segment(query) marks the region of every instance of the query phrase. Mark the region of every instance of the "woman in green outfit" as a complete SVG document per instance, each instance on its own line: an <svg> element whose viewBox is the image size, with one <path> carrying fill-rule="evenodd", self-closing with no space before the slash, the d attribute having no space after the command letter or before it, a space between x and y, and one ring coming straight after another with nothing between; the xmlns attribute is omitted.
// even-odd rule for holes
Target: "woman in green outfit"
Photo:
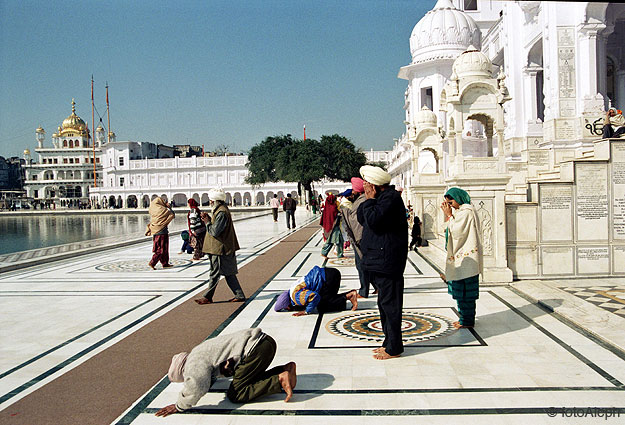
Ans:
<svg viewBox="0 0 625 425"><path fill-rule="evenodd" d="M476 301L479 297L479 274L482 270L482 256L481 241L478 216L467 192L459 188L454 188L449 189L444 195L445 199L441 206L445 219L446 227L445 231L447 256L444 276L448 286L448 292L457 302L460 320L454 323L455 328L472 328L475 323L475 309Z"/></svg>

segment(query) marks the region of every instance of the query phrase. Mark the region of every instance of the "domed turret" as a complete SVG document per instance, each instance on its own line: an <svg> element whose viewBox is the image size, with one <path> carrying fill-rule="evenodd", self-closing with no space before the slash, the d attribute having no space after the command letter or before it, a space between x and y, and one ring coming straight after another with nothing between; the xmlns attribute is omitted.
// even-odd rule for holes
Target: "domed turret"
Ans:
<svg viewBox="0 0 625 425"><path fill-rule="evenodd" d="M63 121L59 135L61 137L68 135L81 136L88 137L88 132L86 124L80 117L76 115L75 110L75 103L72 98L72 114Z"/></svg>
<svg viewBox="0 0 625 425"><path fill-rule="evenodd" d="M466 13L455 8L450 0L439 0L431 11L426 14L415 26L411 34L410 45L413 63L419 63L439 59L454 59L471 45L481 47L481 33L475 21Z"/></svg>
<svg viewBox="0 0 625 425"><path fill-rule="evenodd" d="M460 55L454 62L452 67L453 71L457 76L457 78L475 77L486 78L492 78L492 63L488 57L473 46L470 46L467 50Z"/></svg>
<svg viewBox="0 0 625 425"><path fill-rule="evenodd" d="M438 123L436 114L432 111L426 106L424 105L419 112L415 115L415 123L417 127L437 127L437 123Z"/></svg>

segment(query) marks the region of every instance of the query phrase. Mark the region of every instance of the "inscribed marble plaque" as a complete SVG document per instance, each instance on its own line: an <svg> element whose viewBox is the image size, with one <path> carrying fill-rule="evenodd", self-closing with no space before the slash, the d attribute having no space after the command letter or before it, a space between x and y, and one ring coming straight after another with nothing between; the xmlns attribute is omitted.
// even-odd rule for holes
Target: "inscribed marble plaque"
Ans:
<svg viewBox="0 0 625 425"><path fill-rule="evenodd" d="M609 273L610 266L609 265L609 247L578 247L577 251L578 269L578 274L605 274Z"/></svg>
<svg viewBox="0 0 625 425"><path fill-rule="evenodd" d="M625 246L613 246L613 273L625 273Z"/></svg>
<svg viewBox="0 0 625 425"><path fill-rule="evenodd" d="M528 153L528 162L530 165L539 167L544 166L549 166L549 150L530 150Z"/></svg>
<svg viewBox="0 0 625 425"><path fill-rule="evenodd" d="M576 163L576 214L577 222L578 240L608 240L608 193L607 164L603 163Z"/></svg>
<svg viewBox="0 0 625 425"><path fill-rule="evenodd" d="M541 215L541 241L571 241L573 236L572 231L572 186L559 184L540 184L539 206Z"/></svg>
<svg viewBox="0 0 625 425"><path fill-rule="evenodd" d="M543 247L541 250L542 262L541 260L543 275L565 275L574 273L573 252L572 247Z"/></svg>
<svg viewBox="0 0 625 425"><path fill-rule="evenodd" d="M561 140L570 140L575 138L575 129L574 120L562 119L557 119L555 122L555 135L556 139Z"/></svg>
<svg viewBox="0 0 625 425"><path fill-rule="evenodd" d="M573 99L576 97L575 64L575 31L573 27L559 27L557 30L558 37L557 41L558 45L558 87L560 100L567 99ZM560 116L574 116L574 105L573 108L573 115L566 115L570 106L567 102L561 103L560 107L566 109L560 111Z"/></svg>
<svg viewBox="0 0 625 425"><path fill-rule="evenodd" d="M528 167L526 163L514 162L512 163L507 163L506 165L508 173L517 172L523 172L527 171Z"/></svg>
<svg viewBox="0 0 625 425"><path fill-rule="evenodd" d="M613 203L612 207L613 227L613 240L625 240L625 143L621 142L611 143L612 149L612 195Z"/></svg>

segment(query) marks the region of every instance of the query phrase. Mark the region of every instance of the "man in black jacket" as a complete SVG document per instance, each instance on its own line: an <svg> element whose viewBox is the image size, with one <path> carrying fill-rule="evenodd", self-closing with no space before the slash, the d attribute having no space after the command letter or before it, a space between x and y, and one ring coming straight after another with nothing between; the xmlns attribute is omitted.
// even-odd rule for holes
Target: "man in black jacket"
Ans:
<svg viewBox="0 0 625 425"><path fill-rule="evenodd" d="M364 180L364 189L367 200L360 205L357 212L357 217L363 228L361 247L363 255L361 266L369 273L371 281L379 290L378 303L383 331L385 336L382 346L374 350L374 358L384 360L400 356L404 352L401 331L404 281L403 275L408 251L408 231L404 204L400 194L390 183L391 176L382 168L366 165L359 170Z"/></svg>
<svg viewBox="0 0 625 425"><path fill-rule="evenodd" d="M293 199L291 193L287 193L287 197L284 201L283 206L283 210L285 211L287 227L289 229L291 229L291 221L293 229L296 227L294 214L297 206L297 200Z"/></svg>

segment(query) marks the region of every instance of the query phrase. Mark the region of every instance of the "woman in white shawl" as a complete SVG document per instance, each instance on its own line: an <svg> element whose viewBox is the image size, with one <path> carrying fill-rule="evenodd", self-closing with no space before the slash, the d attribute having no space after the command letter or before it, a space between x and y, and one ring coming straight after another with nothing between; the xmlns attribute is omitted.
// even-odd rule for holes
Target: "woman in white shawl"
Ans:
<svg viewBox="0 0 625 425"><path fill-rule="evenodd" d="M482 257L478 217L467 192L459 188L451 188L444 194L445 200L441 206L445 216L446 228L445 232L447 254L444 280L448 283L448 292L457 302L460 320L454 323L455 328L473 328L475 321L475 309L476 301L479 297L479 274L482 270Z"/></svg>

